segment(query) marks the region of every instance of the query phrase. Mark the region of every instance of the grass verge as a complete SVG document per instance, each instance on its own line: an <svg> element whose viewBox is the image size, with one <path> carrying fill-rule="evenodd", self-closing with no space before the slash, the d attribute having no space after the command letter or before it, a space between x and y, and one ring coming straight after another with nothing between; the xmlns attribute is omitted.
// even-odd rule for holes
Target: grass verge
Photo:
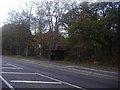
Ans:
<svg viewBox="0 0 120 90"><path fill-rule="evenodd" d="M64 60L65 61L61 60L63 61L54 61L56 62L66 64L72 65L76 65L90 68L100 69L114 71L118 71L119 68L118 67L106 66L102 65L90 64L83 63L70 61Z"/></svg>
<svg viewBox="0 0 120 90"><path fill-rule="evenodd" d="M14 57L12 58L24 59L37 59L35 57L29 56L25 57L27 56L14 55L4 55L2 56Z"/></svg>
<svg viewBox="0 0 120 90"><path fill-rule="evenodd" d="M90 68L100 69L114 71L118 71L119 68L117 66L115 67L106 66L102 65L90 64L83 63L79 62L75 62L66 60L62 60L56 61L57 60L54 61L53 59L53 62L64 64L72 65L76 65ZM12 58L26 59L34 59L39 60L39 58L34 57L30 56L24 57L26 56L12 55L6 55L4 56L14 57ZM43 60L47 60L49 59L45 59Z"/></svg>

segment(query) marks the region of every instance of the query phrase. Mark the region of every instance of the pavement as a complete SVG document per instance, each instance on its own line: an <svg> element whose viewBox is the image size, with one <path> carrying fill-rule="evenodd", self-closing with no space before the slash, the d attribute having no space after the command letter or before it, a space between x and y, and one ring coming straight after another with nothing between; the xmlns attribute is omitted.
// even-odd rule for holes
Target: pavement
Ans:
<svg viewBox="0 0 120 90"><path fill-rule="evenodd" d="M0 72L3 75L0 75L0 79L2 82L3 83L2 88L8 88L13 90L18 89L25 88L23 89L31 88L35 89L46 88L59 88L63 89L64 88L75 89L75 88L84 90L91 89L101 88L102 89L107 88L111 88L118 89L119 87L119 72L108 71L99 69L89 68L73 65L62 64L58 63L52 61L44 60L22 59L8 57L4 56L3 58L2 56L2 66L2 72Z"/></svg>

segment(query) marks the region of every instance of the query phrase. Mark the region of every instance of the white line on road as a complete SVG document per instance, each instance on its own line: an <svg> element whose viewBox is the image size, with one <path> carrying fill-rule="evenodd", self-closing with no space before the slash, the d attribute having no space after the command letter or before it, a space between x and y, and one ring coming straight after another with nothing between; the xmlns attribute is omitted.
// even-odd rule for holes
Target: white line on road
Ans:
<svg viewBox="0 0 120 90"><path fill-rule="evenodd" d="M95 69L84 67L80 67L80 68L88 70L97 71L106 72L107 73L111 73L118 74L118 72L108 71L103 70ZM77 67L78 67L78 66L77 65Z"/></svg>
<svg viewBox="0 0 120 90"><path fill-rule="evenodd" d="M9 63L5 63L8 65L13 67L15 67L10 69L24 69L22 68L21 68L15 65ZM5 68L4 66L3 68Z"/></svg>
<svg viewBox="0 0 120 90"><path fill-rule="evenodd" d="M13 82L18 83L32 83L35 84L33 83L44 84L63 84L60 82L52 82L40 81L32 81L20 80L12 80L9 82L15 83Z"/></svg>
<svg viewBox="0 0 120 90"><path fill-rule="evenodd" d="M16 72L0 72L0 73L5 74L28 74L35 75L37 73L28 73Z"/></svg>
<svg viewBox="0 0 120 90"><path fill-rule="evenodd" d="M0 69L22 69L24 68L20 68L8 67L0 67Z"/></svg>
<svg viewBox="0 0 120 90"><path fill-rule="evenodd" d="M75 69L71 69L69 70L80 71L82 75L83 72L83 74L88 75L93 75L98 76L96 75L102 76L109 77L113 79L113 78L117 80L118 80L118 76L114 76L105 74L98 73L87 71L79 70Z"/></svg>
<svg viewBox="0 0 120 90"><path fill-rule="evenodd" d="M55 67L60 67L71 68L71 69L75 67L76 68L82 69L94 71L100 72L98 71L103 72L109 73L118 74L118 72L109 71L97 69L90 68L79 66L57 66ZM78 70L79 69L77 69L77 70Z"/></svg>
<svg viewBox="0 0 120 90"><path fill-rule="evenodd" d="M20 74L33 75L38 75L52 80L65 84L73 87L82 89L83 90L87 90L85 88L75 85L71 84L67 82L62 81L51 77L38 73L27 73L15 72L0 72L0 73L5 74Z"/></svg>
<svg viewBox="0 0 120 90"><path fill-rule="evenodd" d="M73 87L82 89L83 90L87 90L85 88L75 85L62 81L48 76L38 73L35 74L42 76L43 77L49 78L49 79L57 81L65 84Z"/></svg>
<svg viewBox="0 0 120 90"><path fill-rule="evenodd" d="M5 79L1 76L0 75L1 80L12 90L15 90Z"/></svg>
<svg viewBox="0 0 120 90"><path fill-rule="evenodd" d="M17 68L18 67L14 65L9 63L5 63L10 66L15 67Z"/></svg>

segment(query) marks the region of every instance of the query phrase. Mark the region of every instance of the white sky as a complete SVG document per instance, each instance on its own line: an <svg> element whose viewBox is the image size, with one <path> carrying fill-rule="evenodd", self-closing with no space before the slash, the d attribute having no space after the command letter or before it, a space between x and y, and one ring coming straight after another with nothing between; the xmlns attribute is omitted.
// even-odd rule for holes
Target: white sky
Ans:
<svg viewBox="0 0 120 90"><path fill-rule="evenodd" d="M26 1L28 2L30 1L34 1L32 0L0 0L0 27L2 27L7 18L8 14L9 11L14 10L20 10L20 7L23 7L23 4L24 6ZM34 0L36 1L51 1L49 0ZM52 1L54 0L50 0ZM56 1L57 1L58 0L56 0Z"/></svg>
<svg viewBox="0 0 120 90"><path fill-rule="evenodd" d="M8 15L8 12L12 10L20 10L20 7L23 7L23 5L25 5L25 2L27 1L28 3L29 1L33 1L33 0L0 0L0 27L2 27L5 21L6 21ZM35 0L35 1L50 1L50 0ZM51 1L52 1L52 0Z"/></svg>
<svg viewBox="0 0 120 90"><path fill-rule="evenodd" d="M23 5L25 5L25 3L26 1L31 1L31 0L0 0L0 27L2 27L4 22L6 21L8 15L8 12L12 10L19 10L20 9L20 7L23 7ZM100 1L120 1L120 0L100 0ZM78 0L78 1L84 1L85 2L85 1L91 1L91 0ZM49 1L49 0L36 0L36 1ZM99 1L99 0L95 0L95 1ZM68 1L71 1L71 0L68 0ZM57 0L54 1L57 1ZM77 1L77 0L74 1ZM52 0L53 1L53 0ZM60 1L60 0L59 0ZM66 1L66 0L65 1ZM94 1L94 0L93 0Z"/></svg>
<svg viewBox="0 0 120 90"><path fill-rule="evenodd" d="M3 24L3 22L5 22L7 18L8 12L11 10L15 10L19 9L19 4L22 3L23 0L0 0L0 28Z"/></svg>

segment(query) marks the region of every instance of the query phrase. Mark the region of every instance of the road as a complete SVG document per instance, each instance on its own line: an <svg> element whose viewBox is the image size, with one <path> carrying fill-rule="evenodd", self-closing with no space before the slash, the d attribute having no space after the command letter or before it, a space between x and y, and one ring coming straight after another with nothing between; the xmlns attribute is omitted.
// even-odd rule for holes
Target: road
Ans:
<svg viewBox="0 0 120 90"><path fill-rule="evenodd" d="M94 69L77 66L72 65L62 64L56 63L52 61L36 60L21 59L8 57L4 56L3 58L2 56L2 66L2 72L0 72L3 75L0 75L0 82L1 80L3 84L3 88L8 88L14 90L20 88L31 88L35 89L44 88L69 88L73 89L78 88L83 90L87 90L95 88L111 88L118 89L119 79L118 72L108 71L98 69Z"/></svg>

